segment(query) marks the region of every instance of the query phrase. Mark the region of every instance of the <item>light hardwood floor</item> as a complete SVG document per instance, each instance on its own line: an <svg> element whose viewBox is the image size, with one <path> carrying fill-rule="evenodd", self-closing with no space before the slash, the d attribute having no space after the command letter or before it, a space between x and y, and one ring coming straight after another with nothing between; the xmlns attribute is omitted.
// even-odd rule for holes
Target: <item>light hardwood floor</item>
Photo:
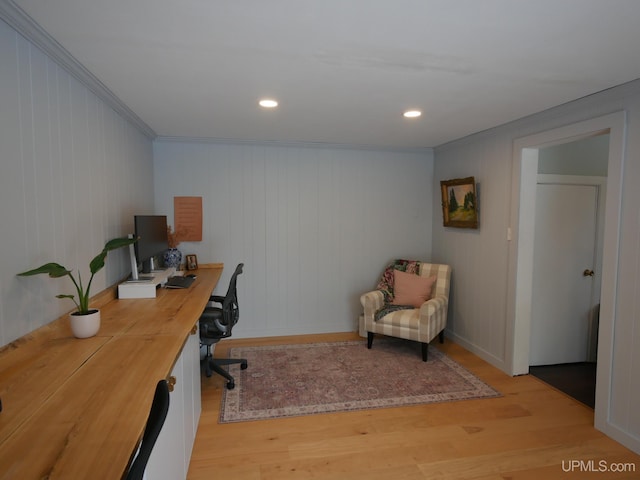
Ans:
<svg viewBox="0 0 640 480"><path fill-rule="evenodd" d="M439 348L502 393L503 397L417 406L381 409L249 422L217 424L224 381L214 374L211 378L202 377L202 413L188 475L188 480L215 479L244 480L375 480L476 479L480 480L597 479L640 479L640 457L593 428L593 410L531 376L510 377L457 345L445 340L443 346L436 342L428 348ZM225 357L229 346L295 343L360 339L355 333L222 341L216 350L216 356Z"/></svg>

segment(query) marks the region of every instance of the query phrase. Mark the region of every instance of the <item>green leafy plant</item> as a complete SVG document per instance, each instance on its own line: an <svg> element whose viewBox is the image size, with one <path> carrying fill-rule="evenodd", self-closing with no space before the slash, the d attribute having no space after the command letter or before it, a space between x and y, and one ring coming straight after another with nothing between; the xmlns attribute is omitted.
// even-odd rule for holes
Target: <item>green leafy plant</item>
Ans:
<svg viewBox="0 0 640 480"><path fill-rule="evenodd" d="M45 264L35 269L24 272L18 274L18 276L30 276L40 274L47 274L52 278L58 278L68 276L75 286L78 300L76 300L76 295L68 294L61 294L56 296L56 298L68 298L72 300L76 306L78 314L83 315L90 313L89 304L90 290L94 275L104 267L106 257L108 252L134 243L137 239L124 237L110 240L105 245L103 249L90 263L90 269L91 275L85 289L84 285L79 271L77 274L77 281L72 272L62 265L53 262Z"/></svg>

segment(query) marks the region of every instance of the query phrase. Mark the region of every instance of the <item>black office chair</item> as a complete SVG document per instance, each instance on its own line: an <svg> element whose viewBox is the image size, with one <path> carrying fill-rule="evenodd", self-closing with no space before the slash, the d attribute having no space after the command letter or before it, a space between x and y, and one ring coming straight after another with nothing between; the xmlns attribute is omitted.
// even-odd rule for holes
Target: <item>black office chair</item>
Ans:
<svg viewBox="0 0 640 480"><path fill-rule="evenodd" d="M168 412L170 399L167 381L163 379L157 383L154 397L139 450L126 476L126 480L142 480L150 455L162 428Z"/></svg>
<svg viewBox="0 0 640 480"><path fill-rule="evenodd" d="M244 264L240 263L236 268L231 278L227 292L225 296L210 296L210 302L219 303L222 307L206 307L199 320L200 336L200 344L206 346L206 355L203 360L206 376L210 377L213 371L227 379L226 387L230 390L235 387L234 378L222 366L239 363L242 369L246 369L248 365L246 359L225 359L213 358L213 346L222 339L231 336L233 326L237 323L239 316L239 311L236 284L238 275L242 273Z"/></svg>

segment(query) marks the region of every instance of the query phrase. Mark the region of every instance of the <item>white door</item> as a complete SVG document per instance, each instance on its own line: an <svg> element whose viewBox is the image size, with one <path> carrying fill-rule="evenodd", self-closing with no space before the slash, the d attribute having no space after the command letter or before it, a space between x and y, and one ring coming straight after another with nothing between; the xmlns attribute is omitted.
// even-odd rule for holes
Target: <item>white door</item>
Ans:
<svg viewBox="0 0 640 480"><path fill-rule="evenodd" d="M596 265L598 186L588 185L544 184L537 184L535 226L533 282L533 296L530 347L530 365L546 365L587 361L589 331L594 302L592 298L594 278L592 272Z"/></svg>

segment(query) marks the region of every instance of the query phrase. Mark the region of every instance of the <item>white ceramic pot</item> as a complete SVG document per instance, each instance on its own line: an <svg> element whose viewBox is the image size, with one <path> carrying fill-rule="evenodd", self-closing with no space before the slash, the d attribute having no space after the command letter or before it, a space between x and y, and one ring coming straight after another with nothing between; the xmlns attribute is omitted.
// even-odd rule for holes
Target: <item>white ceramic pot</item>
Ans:
<svg viewBox="0 0 640 480"><path fill-rule="evenodd" d="M73 333L76 338L88 338L96 335L100 328L100 311L96 309L90 310L88 314L81 315L76 312L69 314L71 328Z"/></svg>

